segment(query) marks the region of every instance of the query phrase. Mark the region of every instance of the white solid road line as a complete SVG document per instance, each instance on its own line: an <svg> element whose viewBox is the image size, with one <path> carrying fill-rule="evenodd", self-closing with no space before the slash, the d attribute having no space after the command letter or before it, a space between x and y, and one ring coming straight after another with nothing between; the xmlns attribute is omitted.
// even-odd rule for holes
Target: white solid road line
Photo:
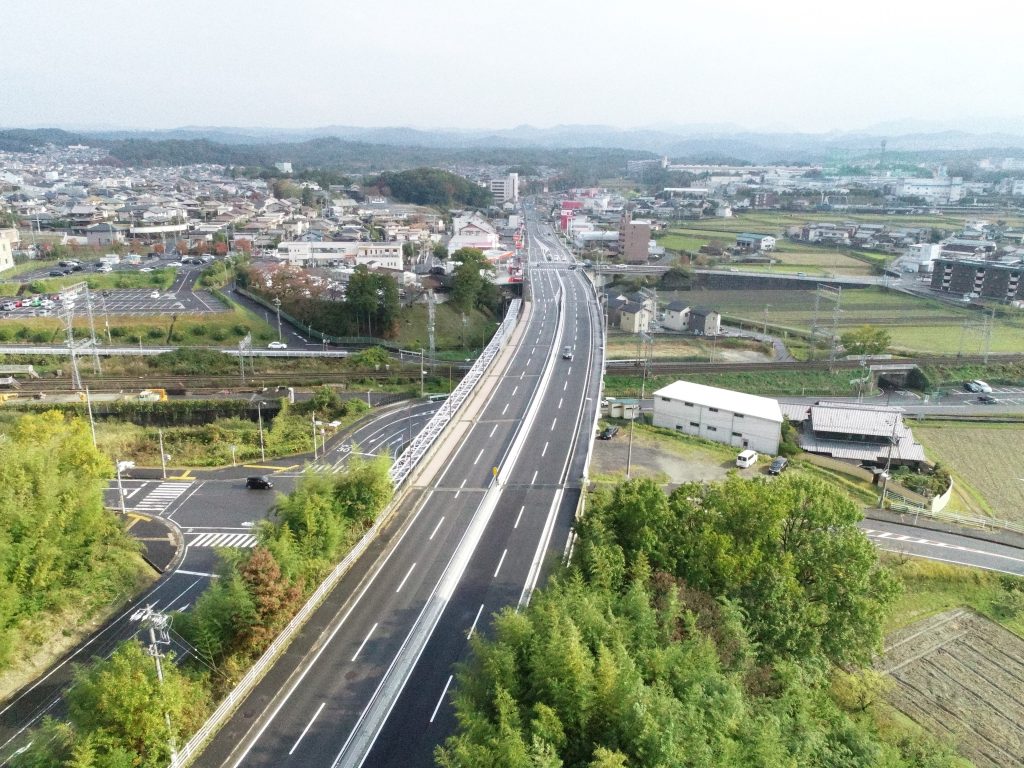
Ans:
<svg viewBox="0 0 1024 768"><path fill-rule="evenodd" d="M415 561L410 567L405 576L402 580L394 592L399 593L403 587L416 566Z"/></svg>
<svg viewBox="0 0 1024 768"><path fill-rule="evenodd" d="M467 640L471 639L481 615L485 604L481 604L474 620L467 635Z"/></svg>
<svg viewBox="0 0 1024 768"><path fill-rule="evenodd" d="M378 625L378 622L375 622L366 636L351 659L352 662L356 661L357 658L376 629Z"/></svg>
<svg viewBox="0 0 1024 768"><path fill-rule="evenodd" d="M287 754L292 755L314 722L325 707L326 702L322 702L312 717L303 730L291 749Z"/></svg>
<svg viewBox="0 0 1024 768"><path fill-rule="evenodd" d="M433 723L435 718L444 699L451 683L453 679L453 675L450 675L439 698L430 718L429 722Z"/></svg>
<svg viewBox="0 0 1024 768"><path fill-rule="evenodd" d="M1024 558L1018 557L960 545L889 532L878 531L873 529L862 529L869 538L900 543L910 543L980 555L1016 562L1024 563Z"/></svg>
<svg viewBox="0 0 1024 768"><path fill-rule="evenodd" d="M493 578L497 578L505 558L507 554L507 547L503 552L497 566L496 570L495 570Z"/></svg>
<svg viewBox="0 0 1024 768"><path fill-rule="evenodd" d="M432 540L443 522L444 522L445 518L443 515L438 521L435 527L432 532L428 538L428 540Z"/></svg>
<svg viewBox="0 0 1024 768"><path fill-rule="evenodd" d="M517 528L522 516L525 509L525 504L520 509L513 527L515 529Z"/></svg>

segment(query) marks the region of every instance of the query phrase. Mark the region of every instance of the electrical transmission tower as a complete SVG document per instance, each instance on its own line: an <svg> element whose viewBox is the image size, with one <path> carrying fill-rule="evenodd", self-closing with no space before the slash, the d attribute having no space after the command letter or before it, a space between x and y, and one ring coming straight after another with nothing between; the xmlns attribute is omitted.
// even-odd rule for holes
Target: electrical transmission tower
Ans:
<svg viewBox="0 0 1024 768"><path fill-rule="evenodd" d="M818 283L816 287L810 337L810 359L815 360L819 337L823 337L829 342L830 356L830 361L834 360L836 355L838 342L838 327L841 310L842 288ZM821 324L821 301L832 302L831 324Z"/></svg>

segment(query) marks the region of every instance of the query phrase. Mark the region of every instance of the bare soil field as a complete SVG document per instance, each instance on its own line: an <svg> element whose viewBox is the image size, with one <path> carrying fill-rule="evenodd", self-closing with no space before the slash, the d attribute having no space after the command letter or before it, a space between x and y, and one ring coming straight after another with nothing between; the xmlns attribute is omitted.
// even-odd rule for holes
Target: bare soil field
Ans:
<svg viewBox="0 0 1024 768"><path fill-rule="evenodd" d="M1024 467L1020 455L1020 443L1024 429L1018 424L975 425L955 423L946 423L941 425L920 424L914 426L914 434L925 447L930 458L937 460L953 473L955 483L975 489L983 500L983 509L971 513L988 514L999 519L1024 523Z"/></svg>
<svg viewBox="0 0 1024 768"><path fill-rule="evenodd" d="M889 698L893 705L932 734L948 736L964 756L981 768L1024 768L1024 640L967 608L958 608L935 615L892 634L887 638L884 653L876 666L892 678L894 686Z"/></svg>

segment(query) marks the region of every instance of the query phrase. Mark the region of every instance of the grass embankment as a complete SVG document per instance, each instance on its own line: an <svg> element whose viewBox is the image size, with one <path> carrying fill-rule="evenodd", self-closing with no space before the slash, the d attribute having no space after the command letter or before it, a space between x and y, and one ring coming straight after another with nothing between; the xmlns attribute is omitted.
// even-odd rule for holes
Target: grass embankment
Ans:
<svg viewBox="0 0 1024 768"><path fill-rule="evenodd" d="M886 619L885 631L890 632L932 615L962 605L970 607L1024 638L1024 579L1013 576L883 552L880 557L902 581L904 589Z"/></svg>
<svg viewBox="0 0 1024 768"><path fill-rule="evenodd" d="M217 313L139 316L109 315L106 319L100 314L94 312L94 324L98 340L104 344L119 346L129 345L158 346L170 344L235 347L247 333L251 333L254 345L259 346L277 339L277 331L257 316L238 306L233 306L226 311ZM0 322L0 343L24 343L47 344L59 343L65 339L61 320L56 317L36 318L9 318ZM82 338L88 334L88 322L83 316L75 320L76 338Z"/></svg>
<svg viewBox="0 0 1024 768"><path fill-rule="evenodd" d="M120 271L100 274L81 272L58 278L42 278L30 281L26 284L28 293L56 293L68 286L84 282L93 290L118 289L155 288L166 290L173 284L176 276L176 270L164 268L148 273L133 271ZM0 295L11 296L16 295L23 285L19 282L0 283ZM35 263L34 269L44 265ZM4 273L3 277L10 277L9 273Z"/></svg>
<svg viewBox="0 0 1024 768"><path fill-rule="evenodd" d="M498 324L490 315L475 309L465 313L465 325L462 313L446 304L437 304L435 308L435 345L439 352L449 351L453 360L479 353L496 331ZM424 304L416 304L402 309L397 326L395 340L402 348L414 350L421 349L429 350L428 309Z"/></svg>

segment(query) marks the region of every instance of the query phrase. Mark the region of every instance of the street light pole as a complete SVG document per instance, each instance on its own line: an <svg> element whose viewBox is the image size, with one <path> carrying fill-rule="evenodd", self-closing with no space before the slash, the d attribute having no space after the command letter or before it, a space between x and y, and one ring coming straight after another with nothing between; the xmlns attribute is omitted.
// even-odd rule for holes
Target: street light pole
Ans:
<svg viewBox="0 0 1024 768"><path fill-rule="evenodd" d="M262 401L257 401L258 417L259 438L261 454L261 460L265 462L265 448L262 418L261 411Z"/></svg>
<svg viewBox="0 0 1024 768"><path fill-rule="evenodd" d="M126 514L125 496L122 483L121 466L121 461L116 462L117 481L120 504L120 510L122 514Z"/></svg>
<svg viewBox="0 0 1024 768"><path fill-rule="evenodd" d="M158 429L159 444L162 472L162 478L166 479L167 475L166 462L166 455L164 451L164 447L162 429Z"/></svg>
<svg viewBox="0 0 1024 768"><path fill-rule="evenodd" d="M278 339L279 343L283 341L281 321L281 301L279 297L275 297L274 302L273 302L276 308L277 317Z"/></svg>
<svg viewBox="0 0 1024 768"><path fill-rule="evenodd" d="M422 347L420 350L420 377L421 381L420 396L421 400L425 395L425 383L424 376L425 378L424 361L424 350Z"/></svg>
<svg viewBox="0 0 1024 768"><path fill-rule="evenodd" d="M93 412L91 406L91 398L88 386L85 387L87 409L91 432L92 440L94 447L97 447L97 441L94 421Z"/></svg>

